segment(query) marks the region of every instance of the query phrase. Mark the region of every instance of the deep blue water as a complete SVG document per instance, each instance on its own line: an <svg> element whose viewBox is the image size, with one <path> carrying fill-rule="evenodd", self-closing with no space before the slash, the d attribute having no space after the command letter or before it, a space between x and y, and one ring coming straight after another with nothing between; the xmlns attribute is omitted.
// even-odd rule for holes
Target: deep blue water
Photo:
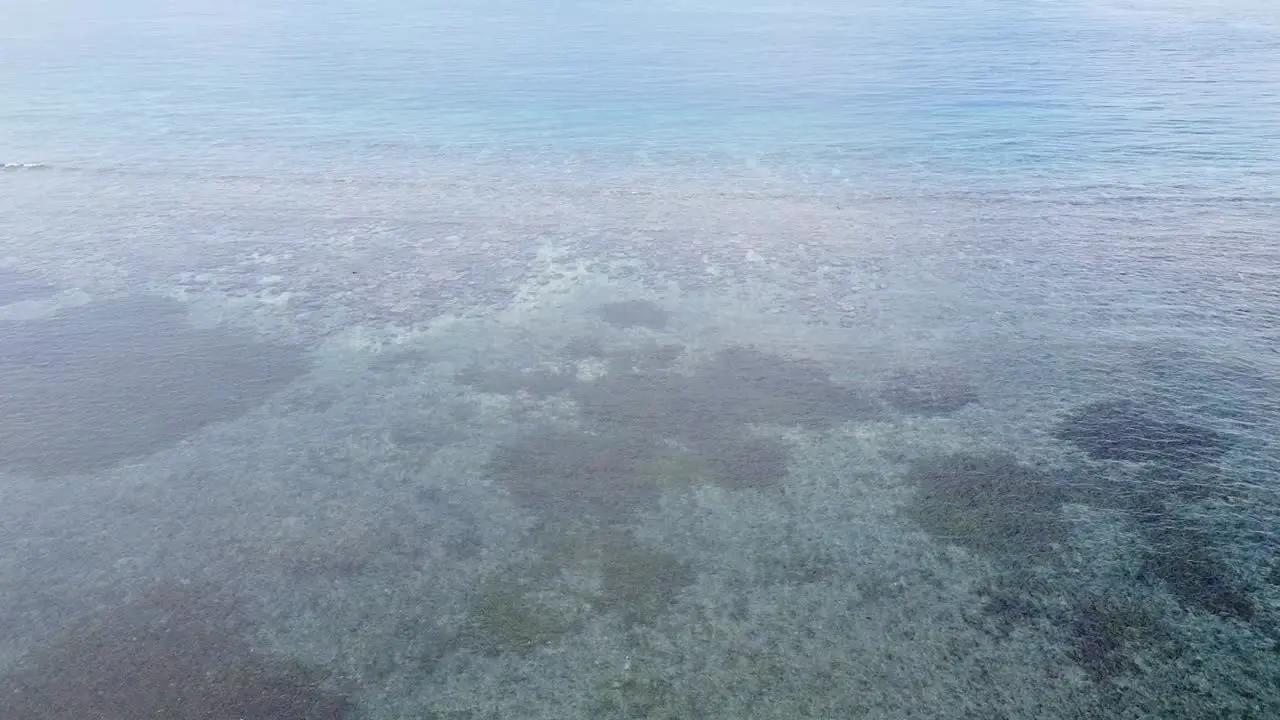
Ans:
<svg viewBox="0 0 1280 720"><path fill-rule="evenodd" d="M192 684L216 699L205 664L245 650L220 636L223 593L248 606L250 646L324 669L368 718L994 718L1280 717L1280 99L1280 5L1266 0L549 0L258 0L0 0L0 550L0 691L31 661L80 716L22 696L48 718L83 717L81 673L112 687ZM182 662L100 662L145 646L155 624L161 646L191 645ZM618 428L659 436L673 455L652 458L647 444L592 445ZM930 457L965 452L942 470L930 488ZM871 400L847 400L853 386L879 388ZM787 365L744 346L819 365ZM86 616L90 631L56 643ZM587 484L604 474L620 497Z"/></svg>

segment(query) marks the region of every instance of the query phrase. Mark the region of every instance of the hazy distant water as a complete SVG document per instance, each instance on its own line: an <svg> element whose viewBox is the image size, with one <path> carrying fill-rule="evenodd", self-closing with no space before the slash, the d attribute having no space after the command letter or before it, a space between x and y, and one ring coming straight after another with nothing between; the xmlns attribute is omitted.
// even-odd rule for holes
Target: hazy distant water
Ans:
<svg viewBox="0 0 1280 720"><path fill-rule="evenodd" d="M371 166L427 163L439 149L515 149L548 154L602 153L624 162L708 156L719 164L766 163L870 190L975 188L1168 192L1272 199L1277 189L1278 15L1270 3L1241 0L1209 6L1176 0L1017 2L998 0L895 2L561 2L548 5L508 1L327 3L92 3L6 4L0 127L6 161L217 168L244 162L254 154L291 167Z"/></svg>
<svg viewBox="0 0 1280 720"><path fill-rule="evenodd" d="M260 600L270 645L350 679L372 717L587 717L927 717L966 701L982 717L1274 716L1280 566L1275 565L1280 494L1280 6L1261 0L606 1L122 2L0 0L0 452L0 547L20 548L0 558L0 626L22 628L0 644L0 657L94 606L128 605L148 582L203 580ZM908 459L992 447L1076 482L1054 559L1013 567L953 554L897 515ZM623 478L648 449L517 431L564 418L572 405L592 420L676 434L739 484L693 493L555 487L558 456L525 462L547 438L567 438L568 461ZM1145 421L1214 456L1188 469L1110 463L1111 441ZM1064 440L1059 421L1094 400L1137 398L1154 415L1102 420L1094 458ZM921 382L868 399L830 387L823 372L714 348L746 344L821 361L838 381ZM589 514L603 506L629 530L599 538L580 528L547 539L528 517ZM523 616L497 578L515 577L574 618L573 632ZM748 417L809 432L786 452L733 435ZM529 648L554 637L545 656L471 636L485 612ZM675 367L691 373L691 385L644 385ZM690 469L669 458L652 462L668 483ZM598 583L600 617L574 607ZM1190 537L1163 565L1148 554ZM680 586L670 598L644 594L665 581ZM526 469L534 486L500 487ZM505 441L499 471L482 461Z"/></svg>

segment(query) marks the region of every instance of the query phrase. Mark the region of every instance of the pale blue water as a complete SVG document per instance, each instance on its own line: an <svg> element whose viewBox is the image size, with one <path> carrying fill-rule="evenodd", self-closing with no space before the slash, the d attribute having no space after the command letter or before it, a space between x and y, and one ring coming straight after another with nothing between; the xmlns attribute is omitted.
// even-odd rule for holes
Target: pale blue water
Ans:
<svg viewBox="0 0 1280 720"><path fill-rule="evenodd" d="M355 710L227 705L229 713L318 718L1280 717L1280 5L1266 0L658 0L0 1L0 549L0 680L6 691L28 661L53 682L0 720L85 717L86 675L108 688L189 683L243 648L202 627L226 593L246 604L253 648L320 668ZM141 642L131 623L160 627L160 645L191 645L190 664L151 657L125 676L98 675ZM234 681L191 692L194 701L272 693ZM107 639L55 641L83 617ZM740 350L747 345L822 365L785 366ZM115 707L155 708L127 692ZM1041 478L1043 494L1007 487ZM662 307L609 305L641 296Z"/></svg>
<svg viewBox="0 0 1280 720"><path fill-rule="evenodd" d="M514 148L541 153L605 152L621 158L712 155L730 162L798 165L851 178L865 188L1028 189L1118 188L1275 199L1280 108L1277 12L1266 2L1238 1L1206 7L1186 2L935 0L928 2L566 2L547 5L521 2L223 3L7 3L0 134L8 162L156 163L184 158L217 166L254 151L296 166L397 161L425 163L440 148Z"/></svg>

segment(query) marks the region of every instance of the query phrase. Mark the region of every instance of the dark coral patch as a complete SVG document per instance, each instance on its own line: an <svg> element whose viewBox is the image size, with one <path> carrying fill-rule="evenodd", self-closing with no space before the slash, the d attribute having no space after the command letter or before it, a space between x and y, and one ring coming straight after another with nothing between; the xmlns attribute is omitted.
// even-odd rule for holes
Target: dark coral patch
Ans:
<svg viewBox="0 0 1280 720"><path fill-rule="evenodd" d="M1166 632L1159 618L1153 610L1132 599L1116 595L1085 598L1075 605L1066 627L1069 634L1071 657L1097 682L1106 682L1129 673L1136 668L1133 658L1135 647L1161 640Z"/></svg>
<svg viewBox="0 0 1280 720"><path fill-rule="evenodd" d="M1058 513L1065 496L1053 478L1033 468L1020 464L1012 456L1002 453L946 455L918 462L909 470L907 480L917 489L906 511L907 515L933 536L985 554L1004 555L1032 555L1047 551L1065 539L1066 532Z"/></svg>
<svg viewBox="0 0 1280 720"><path fill-rule="evenodd" d="M553 643L569 630L568 624L555 612L530 599L528 589L520 584L515 578L494 576L484 581L473 596L467 619L458 637L451 639L447 645L470 649L485 655L494 656L506 653L526 654Z"/></svg>
<svg viewBox="0 0 1280 720"><path fill-rule="evenodd" d="M1128 400L1109 400L1091 403L1069 414L1056 429L1055 437L1074 443L1095 459L1137 462L1156 462L1172 467L1180 467L1216 459L1231 449L1233 443L1229 437L1211 429L1177 421L1161 416L1137 402Z"/></svg>
<svg viewBox="0 0 1280 720"><path fill-rule="evenodd" d="M1209 541L1202 533L1186 528L1176 529L1170 525L1148 534L1153 550L1147 556L1143 569L1147 576L1162 583L1182 604L1224 617L1232 617L1246 622L1254 619L1257 614L1257 607L1247 591L1235 582L1228 569L1209 552Z"/></svg>
<svg viewBox="0 0 1280 720"><path fill-rule="evenodd" d="M890 406L907 413L922 414L944 414L957 411L979 400L977 391L963 372L954 368L935 366L902 369L890 375L882 385L881 396Z"/></svg>
<svg viewBox="0 0 1280 720"><path fill-rule="evenodd" d="M991 577L986 584L978 588L976 596L979 601L976 614L968 617L970 624L999 639L1007 639L1016 629L1037 623L1049 617L1048 609L1054 604L1047 601L1045 593L1049 588L1033 567L1023 565L1005 569Z"/></svg>
<svg viewBox="0 0 1280 720"><path fill-rule="evenodd" d="M797 425L810 429L821 429L847 421L872 417L877 414L875 402L857 389L832 381L828 370L817 362L766 353L751 347L732 347L718 353L699 369L696 380L734 416L737 421Z"/></svg>
<svg viewBox="0 0 1280 720"><path fill-rule="evenodd" d="M599 428L640 433L652 437L682 437L707 433L714 435L728 422L712 399L693 393L694 383L684 376L648 374L614 374L590 383L584 383L574 388L573 395L585 420Z"/></svg>
<svg viewBox="0 0 1280 720"><path fill-rule="evenodd" d="M495 450L487 469L521 506L548 518L620 523L656 502L663 489L700 479L731 489L760 489L778 485L788 476L789 452L781 442L752 435L751 424L779 424L818 428L874 414L876 405L857 391L833 382L818 364L777 357L746 347L722 351L687 375L664 368L684 354L679 346L656 346L648 353L628 357L626 362L598 381L570 385L586 430L541 429L507 443Z"/></svg>
<svg viewBox="0 0 1280 720"><path fill-rule="evenodd" d="M809 429L822 429L846 421L874 417L877 413L876 403L856 389L833 382L827 371L816 363L774 356L746 346L721 351L688 375L674 373L618 373L575 388L575 397L585 418L598 425L625 428L651 436L700 441L717 440L738 433L742 425L758 423L802 426Z"/></svg>
<svg viewBox="0 0 1280 720"><path fill-rule="evenodd" d="M665 327L670 318L670 313L651 301L640 299L604 303L595 310L600 318L612 326L625 329L635 327L642 327L652 329L660 329Z"/></svg>
<svg viewBox="0 0 1280 720"><path fill-rule="evenodd" d="M600 339L592 336L579 336L568 341L561 350L562 355L568 360L580 360L604 357L606 352Z"/></svg>
<svg viewBox="0 0 1280 720"><path fill-rule="evenodd" d="M771 438L743 437L727 436L716 441L701 443L698 447L698 455L703 458L708 478L716 484L730 490L763 489L780 485L787 478L790 455L785 444Z"/></svg>
<svg viewBox="0 0 1280 720"><path fill-rule="evenodd" d="M306 371L305 359L298 348L263 343L244 333L218 329L198 329L186 324L183 305L161 298L140 297L105 301L65 311L48 320L11 323L0 327L0 465L44 476L96 469L167 447L209 424L236 418Z"/></svg>
<svg viewBox="0 0 1280 720"><path fill-rule="evenodd" d="M602 595L599 601L602 609L618 613L626 624L641 624L650 622L657 618L682 590L694 582L694 574L689 567L671 554L643 547L628 535L616 535L605 539L601 546Z"/></svg>
<svg viewBox="0 0 1280 720"><path fill-rule="evenodd" d="M234 609L189 587L165 589L134 605L94 617L77 626L52 645L33 652L0 680L4 708L0 715L27 720L80 720L90 718L165 718L169 720L239 720L243 718L271 718L275 720L339 720L351 716L352 707L341 693L325 689L326 675L300 663L255 652L246 640L247 624L239 620Z"/></svg>
<svg viewBox="0 0 1280 720"><path fill-rule="evenodd" d="M660 491L654 477L644 471L660 451L655 444L642 438L619 433L597 434L567 430L543 429L523 436L499 447L492 456L488 466L489 475L507 489L519 505L545 516L570 520L623 521L657 501Z"/></svg>

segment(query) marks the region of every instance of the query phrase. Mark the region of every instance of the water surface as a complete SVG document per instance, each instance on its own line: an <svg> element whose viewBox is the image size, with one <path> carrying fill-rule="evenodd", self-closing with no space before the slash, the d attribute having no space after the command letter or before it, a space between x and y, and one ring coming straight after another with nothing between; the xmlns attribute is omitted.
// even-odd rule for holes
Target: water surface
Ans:
<svg viewBox="0 0 1280 720"><path fill-rule="evenodd" d="M1280 436L1280 12L1264 1L1101 0L870 2L403 2L0 2L0 547L0 683L22 717L207 717L207 707L284 718L1276 717Z"/></svg>

